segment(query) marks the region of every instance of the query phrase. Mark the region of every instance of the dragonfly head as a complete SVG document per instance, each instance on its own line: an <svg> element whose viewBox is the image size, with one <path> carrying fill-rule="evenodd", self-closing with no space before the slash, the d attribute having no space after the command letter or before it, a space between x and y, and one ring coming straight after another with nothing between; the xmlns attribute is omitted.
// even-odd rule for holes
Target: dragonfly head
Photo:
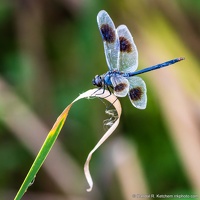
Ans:
<svg viewBox="0 0 200 200"><path fill-rule="evenodd" d="M103 85L103 81L101 76L100 75L96 75L94 79L92 80L92 84L98 87L102 87Z"/></svg>

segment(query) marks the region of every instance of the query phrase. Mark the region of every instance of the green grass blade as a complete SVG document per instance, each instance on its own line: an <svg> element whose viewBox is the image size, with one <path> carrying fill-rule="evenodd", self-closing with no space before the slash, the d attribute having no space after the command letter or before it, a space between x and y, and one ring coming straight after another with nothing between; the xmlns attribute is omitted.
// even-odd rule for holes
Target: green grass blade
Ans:
<svg viewBox="0 0 200 200"><path fill-rule="evenodd" d="M24 194L27 190L30 185L31 185L35 178L37 173L42 165L51 149L57 138L63 126L67 116L70 108L72 105L71 103L63 112L58 118L53 127L50 131L46 139L37 156L28 173L18 192L15 197L14 200L20 200L23 196Z"/></svg>
<svg viewBox="0 0 200 200"><path fill-rule="evenodd" d="M57 138L61 130L68 115L68 113L72 105L77 101L83 98L98 97L103 98L111 103L115 108L117 110L118 116L120 119L121 111L121 107L120 103L117 99L116 101L116 96L112 95L109 91L105 90L102 94L100 91L100 94L96 94L97 89L93 89L85 92L80 95L70 104L69 104L57 119L55 123L52 128L48 134L46 139L38 154L27 175L19 190L14 199L15 200L20 200L23 196L27 190L29 186L31 186L35 178L37 173L42 165L51 149ZM89 163L93 153L112 133L116 128L118 126L119 120L119 119L118 119L109 129L106 133L100 140L90 153L85 164L84 171L85 169L85 175L90 187L87 191L91 191L92 189L93 183L89 170ZM115 102L115 104L112 103Z"/></svg>

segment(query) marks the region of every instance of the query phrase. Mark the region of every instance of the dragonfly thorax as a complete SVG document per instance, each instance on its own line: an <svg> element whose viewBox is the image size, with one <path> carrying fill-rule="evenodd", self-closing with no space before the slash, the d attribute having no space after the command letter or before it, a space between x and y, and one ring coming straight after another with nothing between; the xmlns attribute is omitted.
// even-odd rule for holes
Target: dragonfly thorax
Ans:
<svg viewBox="0 0 200 200"><path fill-rule="evenodd" d="M108 72L102 75L96 75L94 79L92 81L93 85L97 86L98 87L104 87L105 85L113 87L112 86L112 84L110 78L111 80L111 76L115 75L116 73L118 74L119 72L114 72L108 71Z"/></svg>

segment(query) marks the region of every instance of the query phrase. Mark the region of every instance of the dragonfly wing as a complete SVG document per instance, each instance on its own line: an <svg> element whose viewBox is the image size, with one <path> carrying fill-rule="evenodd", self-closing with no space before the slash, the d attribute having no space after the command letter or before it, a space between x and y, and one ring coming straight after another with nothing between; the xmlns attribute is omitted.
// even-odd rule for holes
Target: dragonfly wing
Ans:
<svg viewBox="0 0 200 200"><path fill-rule="evenodd" d="M139 109L145 109L147 104L147 97L146 93L147 91L145 82L139 77L135 76L133 77L129 77L128 80L130 84L129 89L128 95L130 100L133 105L134 106Z"/></svg>
<svg viewBox="0 0 200 200"><path fill-rule="evenodd" d="M118 97L124 97L128 94L129 90L129 82L126 78L119 75L118 76L116 75L117 76L112 76L110 79L113 86L114 92L114 94Z"/></svg>
<svg viewBox="0 0 200 200"><path fill-rule="evenodd" d="M112 20L106 11L103 10L99 12L97 16L97 21L100 32L103 40L104 46L105 55L108 66L110 70L119 70L119 54L120 50L119 43L119 38L114 24Z"/></svg>
<svg viewBox="0 0 200 200"><path fill-rule="evenodd" d="M119 66L119 70L125 72L132 72L136 70L138 66L138 53L137 48L135 44L132 36L130 32L126 26L124 25L120 25L117 29L120 45L120 49Z"/></svg>

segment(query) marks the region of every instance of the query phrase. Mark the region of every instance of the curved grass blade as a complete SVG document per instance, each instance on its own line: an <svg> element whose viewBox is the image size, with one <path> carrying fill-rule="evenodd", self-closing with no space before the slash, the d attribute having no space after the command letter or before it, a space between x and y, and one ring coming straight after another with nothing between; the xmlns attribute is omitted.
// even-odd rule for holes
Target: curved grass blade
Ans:
<svg viewBox="0 0 200 200"><path fill-rule="evenodd" d="M32 185L37 173L42 165L51 149L57 138L61 130L68 115L70 109L73 104L74 103L79 100L83 98L97 97L104 98L110 102L111 103L115 102L114 106L117 110L118 116L120 119L121 111L121 107L119 102L114 95L109 95L109 91L104 91L104 93L102 94L96 94L96 89L92 89L80 95L70 104L69 104L57 119L55 123L52 128L48 134L46 139L29 171L26 177L19 190L14 199L15 200L20 200L28 189L28 187ZM92 150L88 156L85 166L85 175L88 182L91 188L87 191L91 191L93 184L91 176L89 170L89 162L91 158L93 152L108 138L118 125L119 121L118 122L118 123L115 122L112 127L111 127L97 144L93 150ZM100 90L99 93L103 93Z"/></svg>
<svg viewBox="0 0 200 200"><path fill-rule="evenodd" d="M91 175L89 169L89 163L91 159L93 154L100 146L114 131L117 127L119 123L120 119L121 113L122 112L120 103L116 97L117 96L111 95L110 96L108 90L104 96L104 100L105 99L111 103L112 103L116 110L117 112L118 117L114 123L112 125L102 137L92 150L91 149L90 153L89 153L85 163L84 168L85 175L89 185L89 188L86 190L89 192L91 191L93 187L93 183ZM116 103L113 104L113 102L114 102Z"/></svg>

